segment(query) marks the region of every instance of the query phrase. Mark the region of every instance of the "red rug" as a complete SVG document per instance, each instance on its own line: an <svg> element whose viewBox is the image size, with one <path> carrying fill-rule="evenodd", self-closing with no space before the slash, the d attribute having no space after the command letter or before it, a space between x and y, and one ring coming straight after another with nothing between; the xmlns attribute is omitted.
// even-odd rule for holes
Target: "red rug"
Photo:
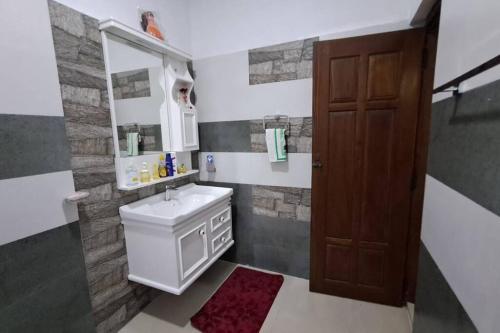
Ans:
<svg viewBox="0 0 500 333"><path fill-rule="evenodd" d="M192 326L204 333L258 333L266 317L283 282L283 276L266 273L241 267L237 267L218 290L202 308L198 313L194 315L191 319Z"/></svg>

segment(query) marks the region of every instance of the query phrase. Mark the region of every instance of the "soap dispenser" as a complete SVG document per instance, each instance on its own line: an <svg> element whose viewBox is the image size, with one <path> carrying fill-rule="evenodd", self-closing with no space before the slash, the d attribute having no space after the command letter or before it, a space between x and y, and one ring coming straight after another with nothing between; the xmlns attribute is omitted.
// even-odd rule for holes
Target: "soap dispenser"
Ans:
<svg viewBox="0 0 500 333"><path fill-rule="evenodd" d="M140 173L140 179L141 183L147 183L151 181L151 177L147 162L143 162L142 165L142 167Z"/></svg>

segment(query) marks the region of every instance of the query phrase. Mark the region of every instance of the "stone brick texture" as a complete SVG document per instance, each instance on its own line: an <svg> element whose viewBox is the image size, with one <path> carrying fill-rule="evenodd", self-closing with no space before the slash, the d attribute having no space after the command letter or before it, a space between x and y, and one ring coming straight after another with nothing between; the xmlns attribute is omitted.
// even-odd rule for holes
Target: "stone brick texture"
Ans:
<svg viewBox="0 0 500 333"><path fill-rule="evenodd" d="M289 219L292 221L310 222L311 216L311 189L273 186L252 185L252 195L253 213L259 215Z"/></svg>
<svg viewBox="0 0 500 333"><path fill-rule="evenodd" d="M72 168L76 190L88 191L91 195L78 205L82 240L91 302L97 332L116 332L154 298L159 292L151 288L128 281L128 263L123 228L121 224L118 210L120 206L164 191L164 185L159 184L138 190L126 192L117 190L110 112L101 40L98 28L98 21L53 1L49 1L49 7L54 45L61 88L67 136L69 140L72 154ZM194 181L194 179L180 179L175 185L181 185Z"/></svg>
<svg viewBox="0 0 500 333"><path fill-rule="evenodd" d="M289 130L286 135L287 149L287 153L312 153L312 117L295 117L290 119ZM262 120L251 120L250 122L251 148L252 152L267 152L267 149L264 129L262 124ZM277 121L266 121L266 128L286 128L286 120L281 119Z"/></svg>
<svg viewBox="0 0 500 333"><path fill-rule="evenodd" d="M313 43L320 39L317 37L307 39L279 44L261 48L253 49L248 51L249 65L249 84L251 85L292 80L312 78L313 48Z"/></svg>
<svg viewBox="0 0 500 333"><path fill-rule="evenodd" d="M144 97L151 97L149 74L148 68L118 73L114 73L111 75L113 90L113 97L115 100L120 99L124 99Z"/></svg>

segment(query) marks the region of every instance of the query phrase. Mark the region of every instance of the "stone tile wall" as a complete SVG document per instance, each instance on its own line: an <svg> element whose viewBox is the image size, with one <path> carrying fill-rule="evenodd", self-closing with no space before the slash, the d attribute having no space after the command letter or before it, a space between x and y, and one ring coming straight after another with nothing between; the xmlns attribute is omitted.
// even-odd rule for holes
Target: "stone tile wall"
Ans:
<svg viewBox="0 0 500 333"><path fill-rule="evenodd" d="M274 82L310 78L312 77L313 43L320 39L316 37L307 39L254 49L248 51L249 63L249 84L251 85Z"/></svg>
<svg viewBox="0 0 500 333"><path fill-rule="evenodd" d="M253 213L256 215L261 215L271 217L276 217L305 222L310 222L311 216L311 190L307 189L287 187L252 185L252 195Z"/></svg>
<svg viewBox="0 0 500 333"><path fill-rule="evenodd" d="M53 1L49 1L50 16L62 95L66 130L72 152L71 161L76 190L88 191L91 195L78 205L82 241L93 316L98 332L116 332L157 295L158 291L127 280L128 268L123 228L121 224L118 210L120 206L163 191L165 186L160 184L129 192L117 191L110 113L101 41L98 29L98 21ZM178 186L194 179L183 179L177 182Z"/></svg>
<svg viewBox="0 0 500 333"><path fill-rule="evenodd" d="M151 96L149 73L148 68L118 73L111 74L113 90L113 95L114 99L125 99L132 98L147 97Z"/></svg>
<svg viewBox="0 0 500 333"><path fill-rule="evenodd" d="M312 117L296 117L290 119L289 131L286 136L287 148L288 153L312 153ZM250 129L251 151L254 152L267 152L267 148L265 138L265 132L262 124L262 120L252 120ZM286 128L286 121L282 119L278 121L266 121L266 128Z"/></svg>

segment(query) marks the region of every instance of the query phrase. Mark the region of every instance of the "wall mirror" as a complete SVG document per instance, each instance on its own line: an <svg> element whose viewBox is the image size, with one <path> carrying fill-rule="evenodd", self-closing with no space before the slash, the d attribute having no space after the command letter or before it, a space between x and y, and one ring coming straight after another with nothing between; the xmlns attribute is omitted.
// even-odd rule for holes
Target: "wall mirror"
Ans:
<svg viewBox="0 0 500 333"><path fill-rule="evenodd" d="M114 102L114 112L119 151L119 157L125 157L149 154L164 151L165 146L168 142L168 132L162 131L162 126L167 107L166 103L165 80L163 62L163 55L115 36L109 35L108 40L109 71L111 76L112 90L112 98Z"/></svg>

